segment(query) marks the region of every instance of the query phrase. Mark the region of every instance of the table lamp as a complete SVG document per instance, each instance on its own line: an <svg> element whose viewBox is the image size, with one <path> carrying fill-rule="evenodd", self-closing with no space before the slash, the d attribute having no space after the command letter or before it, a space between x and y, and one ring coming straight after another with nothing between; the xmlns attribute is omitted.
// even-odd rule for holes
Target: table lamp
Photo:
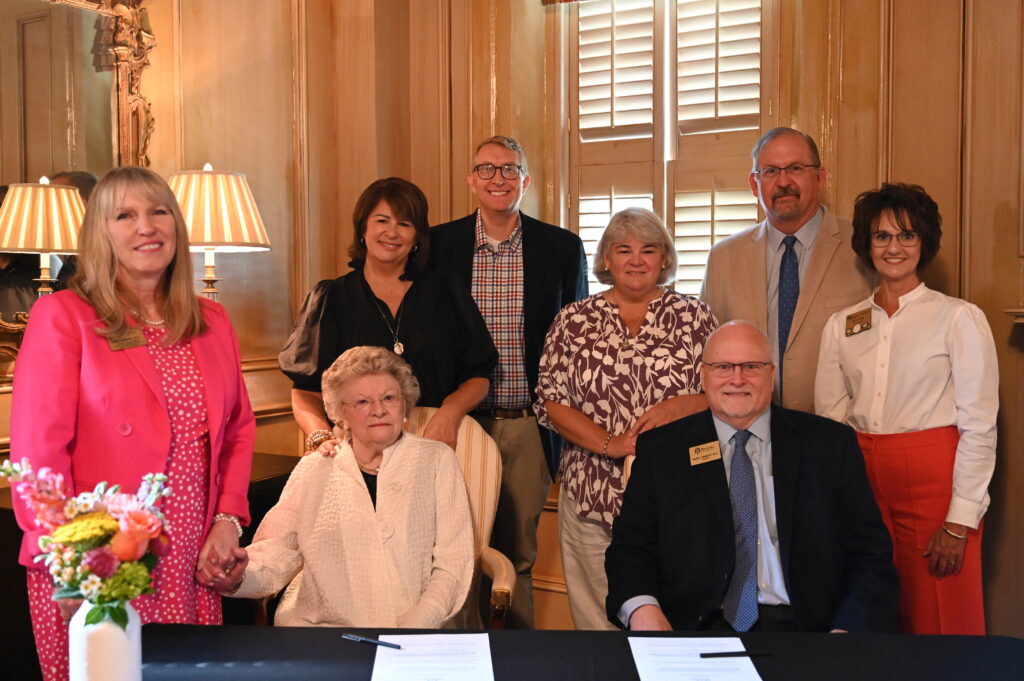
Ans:
<svg viewBox="0 0 1024 681"><path fill-rule="evenodd" d="M215 253L264 251L270 249L269 239L245 175L240 173L215 171L208 162L201 171L185 171L172 175L169 184L179 203L189 234L191 251L205 253L203 282L207 285L202 292L209 300L217 300L216 282L221 280L215 276Z"/></svg>
<svg viewBox="0 0 1024 681"><path fill-rule="evenodd" d="M45 176L37 183L11 184L0 210L0 252L39 253L40 260L39 295L53 293L52 284L55 280L50 271L50 254L76 254L78 233L84 217L85 208L77 187L51 184Z"/></svg>

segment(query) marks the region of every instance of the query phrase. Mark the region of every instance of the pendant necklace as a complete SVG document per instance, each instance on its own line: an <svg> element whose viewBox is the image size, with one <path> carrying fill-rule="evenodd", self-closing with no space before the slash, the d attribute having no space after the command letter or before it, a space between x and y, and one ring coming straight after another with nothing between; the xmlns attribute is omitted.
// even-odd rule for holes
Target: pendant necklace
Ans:
<svg viewBox="0 0 1024 681"><path fill-rule="evenodd" d="M398 340L398 336L404 305L404 297L400 304L397 313L395 326L392 327L387 315L382 307L379 299L374 295L374 300L380 313L392 336L394 353L398 355L402 355L404 351L404 344Z"/></svg>

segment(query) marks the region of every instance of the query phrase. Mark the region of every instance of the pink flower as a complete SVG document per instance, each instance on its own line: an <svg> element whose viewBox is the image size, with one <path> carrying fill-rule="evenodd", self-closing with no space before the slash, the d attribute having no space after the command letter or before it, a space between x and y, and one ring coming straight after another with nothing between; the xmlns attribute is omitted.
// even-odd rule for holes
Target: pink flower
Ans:
<svg viewBox="0 0 1024 681"><path fill-rule="evenodd" d="M36 524L48 533L68 521L63 511L67 495L62 474L54 473L50 468L42 468L36 473L30 473L22 477L20 482L15 486L15 491L36 514Z"/></svg>
<svg viewBox="0 0 1024 681"><path fill-rule="evenodd" d="M93 574L97 575L100 579L105 579L114 575L121 561L117 558L108 546L104 546L92 550L86 553L83 558L82 564L90 569Z"/></svg>
<svg viewBox="0 0 1024 681"><path fill-rule="evenodd" d="M164 533L150 540L149 545L149 551L158 557L161 558L167 555L171 549L171 539L169 535Z"/></svg>

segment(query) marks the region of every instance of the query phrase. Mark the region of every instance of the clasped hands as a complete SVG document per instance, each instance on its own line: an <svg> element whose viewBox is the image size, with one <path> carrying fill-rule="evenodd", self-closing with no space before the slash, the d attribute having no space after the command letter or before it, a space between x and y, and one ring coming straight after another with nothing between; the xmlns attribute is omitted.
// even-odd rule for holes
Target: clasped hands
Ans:
<svg viewBox="0 0 1024 681"><path fill-rule="evenodd" d="M241 583L248 561L248 555L245 549L239 547L239 537L232 523L221 521L213 524L199 553L196 570L196 581L221 593L233 593Z"/></svg>

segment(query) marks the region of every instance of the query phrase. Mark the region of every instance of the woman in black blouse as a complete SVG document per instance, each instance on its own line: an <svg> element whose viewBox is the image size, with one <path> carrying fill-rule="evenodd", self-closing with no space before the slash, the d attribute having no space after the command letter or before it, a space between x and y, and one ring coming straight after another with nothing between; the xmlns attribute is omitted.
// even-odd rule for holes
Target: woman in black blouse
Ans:
<svg viewBox="0 0 1024 681"><path fill-rule="evenodd" d="M359 197L353 215L355 238L349 249L353 271L337 279L320 281L306 298L293 333L279 356L280 368L293 380L292 407L299 426L307 434L306 451L313 451L330 438L331 427L324 411L321 390L321 374L348 348L364 345L382 346L401 355L410 364L422 390L418 405L440 408L424 429L423 436L454 446L460 420L486 396L497 353L484 322L471 297L438 274L426 270L429 244L428 202L419 187L405 180L393 177L375 181Z"/></svg>

